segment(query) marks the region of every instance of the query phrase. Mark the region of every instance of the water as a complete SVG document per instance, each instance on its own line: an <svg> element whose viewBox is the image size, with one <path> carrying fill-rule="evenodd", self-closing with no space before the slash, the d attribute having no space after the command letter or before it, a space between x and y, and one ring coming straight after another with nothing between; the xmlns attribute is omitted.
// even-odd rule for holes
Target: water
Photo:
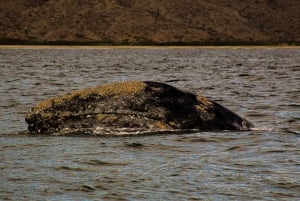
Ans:
<svg viewBox="0 0 300 201"><path fill-rule="evenodd" d="M164 47L150 48L62 48L0 48L0 115L0 171L0 200L300 200L300 48L168 48ZM124 80L143 80L162 81L177 87L205 95L252 121L258 129L247 132L202 132L186 134L148 136L116 137L52 137L42 136L34 137L26 134L25 114L36 103L49 97L64 94L72 90Z"/></svg>

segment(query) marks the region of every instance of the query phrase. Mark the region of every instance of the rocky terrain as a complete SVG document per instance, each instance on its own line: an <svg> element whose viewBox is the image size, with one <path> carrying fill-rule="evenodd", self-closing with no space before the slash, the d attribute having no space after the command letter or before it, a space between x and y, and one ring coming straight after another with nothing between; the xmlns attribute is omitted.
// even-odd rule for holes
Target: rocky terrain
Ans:
<svg viewBox="0 0 300 201"><path fill-rule="evenodd" d="M9 44L25 43L38 44L64 44L137 44L212 44L300 44L300 0L294 0L175 0L86 0L0 0L0 44Z"/></svg>

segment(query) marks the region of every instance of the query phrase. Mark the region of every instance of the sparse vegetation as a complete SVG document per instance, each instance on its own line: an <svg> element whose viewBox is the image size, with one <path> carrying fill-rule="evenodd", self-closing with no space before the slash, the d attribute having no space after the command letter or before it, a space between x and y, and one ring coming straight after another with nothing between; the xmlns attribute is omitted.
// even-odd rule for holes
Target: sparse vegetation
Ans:
<svg viewBox="0 0 300 201"><path fill-rule="evenodd" d="M36 1L28 0L13 0L0 2L0 15L1 19L0 26L0 44L47 45L278 45L285 44L300 45L300 2L296 0L279 1L275 0L251 0L247 1L233 0L224 0L220 1L210 0L183 0L173 1L169 0L161 1L142 0L128 1L119 0L107 1L98 1L94 0L83 3L79 1L47 0Z"/></svg>

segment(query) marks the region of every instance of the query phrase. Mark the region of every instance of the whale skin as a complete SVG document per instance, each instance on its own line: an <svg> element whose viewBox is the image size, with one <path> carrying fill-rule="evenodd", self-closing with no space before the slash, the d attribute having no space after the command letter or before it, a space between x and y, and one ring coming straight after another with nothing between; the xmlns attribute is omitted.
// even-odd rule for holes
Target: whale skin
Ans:
<svg viewBox="0 0 300 201"><path fill-rule="evenodd" d="M77 135L81 134L94 135L114 135L139 134L171 132L198 131L248 130L253 127L252 123L212 100L200 95L181 90L168 84L150 81L129 81L125 82L115 83L74 91L64 95L51 98L39 103L26 114L25 120L28 125L28 129L31 134L60 135Z"/></svg>

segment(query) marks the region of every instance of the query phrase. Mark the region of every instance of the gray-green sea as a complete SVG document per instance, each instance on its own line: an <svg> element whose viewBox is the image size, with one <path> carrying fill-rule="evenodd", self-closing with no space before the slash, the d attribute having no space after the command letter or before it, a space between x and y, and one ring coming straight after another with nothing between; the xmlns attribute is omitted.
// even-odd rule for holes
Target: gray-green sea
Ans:
<svg viewBox="0 0 300 201"><path fill-rule="evenodd" d="M0 200L296 200L300 200L300 48L268 47L241 47L207 48L193 47L187 48L161 47L143 48L139 47L123 48L87 47L83 48L75 47L8 47L0 49L0 177ZM164 82L182 89L205 95L250 120L255 126L257 130L242 132L204 132L115 137L66 137L32 136L27 133L24 118L27 112L39 101L78 89L127 80L146 80Z"/></svg>

